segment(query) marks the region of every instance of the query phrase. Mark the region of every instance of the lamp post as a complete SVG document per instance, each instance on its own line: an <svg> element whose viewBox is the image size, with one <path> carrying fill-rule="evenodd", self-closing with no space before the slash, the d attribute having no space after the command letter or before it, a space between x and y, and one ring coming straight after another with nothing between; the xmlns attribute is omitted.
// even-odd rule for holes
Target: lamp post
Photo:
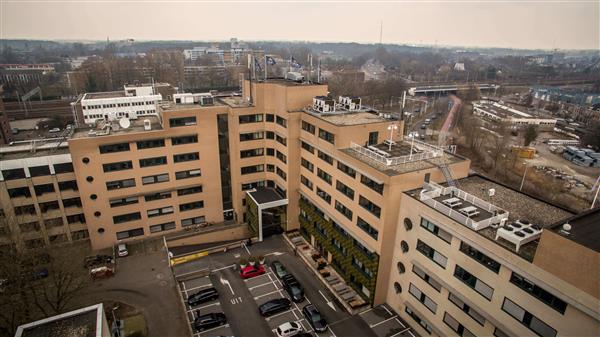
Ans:
<svg viewBox="0 0 600 337"><path fill-rule="evenodd" d="M114 312L119 308L119 305L118 305L114 307L113 307L111 311L112 312L113 320L113 324L116 329L117 335L117 337L121 337L120 328L118 324L117 323L116 317Z"/></svg>
<svg viewBox="0 0 600 337"><path fill-rule="evenodd" d="M391 150L393 139L393 132L398 129L398 126L394 124L395 125L390 125L386 128L391 131L390 132L389 145L388 151L392 151Z"/></svg>
<svg viewBox="0 0 600 337"><path fill-rule="evenodd" d="M524 162L525 168L521 183L519 191L521 191L524 185L525 178L527 173L528 166L526 162Z"/></svg>

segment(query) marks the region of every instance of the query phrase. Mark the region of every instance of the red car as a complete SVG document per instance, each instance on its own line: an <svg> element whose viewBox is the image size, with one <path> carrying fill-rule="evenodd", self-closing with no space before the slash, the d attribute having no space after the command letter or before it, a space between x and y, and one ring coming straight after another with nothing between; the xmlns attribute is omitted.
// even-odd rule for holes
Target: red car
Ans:
<svg viewBox="0 0 600 337"><path fill-rule="evenodd" d="M250 278L261 275L265 273L265 269L263 265L253 266L250 265L240 270L240 276L245 279Z"/></svg>

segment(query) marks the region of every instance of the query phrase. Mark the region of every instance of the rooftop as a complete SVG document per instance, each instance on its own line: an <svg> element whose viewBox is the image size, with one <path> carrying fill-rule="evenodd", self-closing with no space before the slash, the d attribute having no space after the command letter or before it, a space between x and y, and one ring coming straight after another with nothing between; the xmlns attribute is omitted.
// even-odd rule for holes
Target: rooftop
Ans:
<svg viewBox="0 0 600 337"><path fill-rule="evenodd" d="M596 252L600 252L600 227L598 226L600 223L600 208L596 208L574 216L568 219L562 221L552 228L552 230L577 243L595 251ZM562 225L566 223L570 224L571 228L568 233L563 230Z"/></svg>
<svg viewBox="0 0 600 337"><path fill-rule="evenodd" d="M103 304L98 304L93 306L88 307L58 315L23 325L19 326L17 331L15 337L99 337L103 335L102 332L103 322L98 319L103 316Z"/></svg>
<svg viewBox="0 0 600 337"><path fill-rule="evenodd" d="M401 174L409 172L437 167L443 164L447 165L466 160L450 153L444 153L443 149L433 145L416 140L407 139L402 141L394 141L390 147L387 140L383 143L366 147L352 143L350 148L342 149L343 152L390 176Z"/></svg>
<svg viewBox="0 0 600 337"><path fill-rule="evenodd" d="M122 128L117 122L109 123L99 122L97 126L92 128L87 127L85 128L77 128L71 138L78 138L99 137L109 135L115 135L140 132L162 130L162 127L160 117L155 115L147 115L140 118L130 120L130 126L127 128ZM145 130L144 123L145 120L149 120L151 126L150 130Z"/></svg>
<svg viewBox="0 0 600 337"><path fill-rule="evenodd" d="M263 187L259 187L252 191L246 192L255 200L257 204L264 204L285 199L285 198L278 193L274 188Z"/></svg>
<svg viewBox="0 0 600 337"><path fill-rule="evenodd" d="M106 92L86 93L83 98L84 99L100 99L113 98L126 97L126 95L125 91L114 91L110 92Z"/></svg>
<svg viewBox="0 0 600 337"><path fill-rule="evenodd" d="M479 234L527 260L532 262L538 243L538 239L521 243L518 252L514 244L501 237L496 240L496 235L500 224L504 223L511 224L519 220L524 223L528 222L539 228L548 229L554 225L557 219L563 219L574 215L568 211L495 182L478 175L473 175L456 181L460 188L445 187L443 192L438 195L430 195L432 198L424 198L421 193L432 190L426 187L407 192L412 197L423 202L456 221L475 231ZM478 214L469 218L459 210L470 206L474 207ZM458 198L461 204L453 208L446 205L443 201L452 197ZM490 189L494 190L493 196L489 196Z"/></svg>
<svg viewBox="0 0 600 337"><path fill-rule="evenodd" d="M35 151L32 151L32 144L25 144L9 146L4 146L0 147L0 161L30 158L41 157L64 154L69 154L68 143L69 142L65 141L60 143L56 142L49 142L44 144L36 145Z"/></svg>
<svg viewBox="0 0 600 337"><path fill-rule="evenodd" d="M379 115L375 112L363 111L353 111L330 113L320 113L316 112L311 109L305 109L304 111L309 114L337 126L346 126L367 124L374 123L388 122L393 119L383 117Z"/></svg>
<svg viewBox="0 0 600 337"><path fill-rule="evenodd" d="M474 106L486 111L497 116L501 118L515 119L532 118L542 118L555 119L552 117L546 116L534 110L530 111L523 111L518 109L511 105L487 100L480 100L482 101L475 102Z"/></svg>

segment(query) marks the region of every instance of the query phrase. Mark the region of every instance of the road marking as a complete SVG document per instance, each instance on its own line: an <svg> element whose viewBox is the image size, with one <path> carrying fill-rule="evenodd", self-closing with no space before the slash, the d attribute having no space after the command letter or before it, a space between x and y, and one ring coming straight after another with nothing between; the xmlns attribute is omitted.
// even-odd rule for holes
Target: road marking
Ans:
<svg viewBox="0 0 600 337"><path fill-rule="evenodd" d="M227 327L229 327L229 324L224 324L226 325L222 325L211 329L201 331L197 333L201 336L202 333L206 333L216 330L220 328Z"/></svg>
<svg viewBox="0 0 600 337"><path fill-rule="evenodd" d="M271 282L269 282L262 284L251 287L249 287L249 290L254 290L256 288L263 287L261 286L269 285L273 284L272 280ZM275 285L276 289L278 288Z"/></svg>
<svg viewBox="0 0 600 337"><path fill-rule="evenodd" d="M417 337L410 331L407 332L413 337Z"/></svg>
<svg viewBox="0 0 600 337"><path fill-rule="evenodd" d="M277 256L283 255L285 253L279 252L272 252L274 253L269 253L264 255L264 256L268 256L272 255Z"/></svg>
<svg viewBox="0 0 600 337"><path fill-rule="evenodd" d="M241 243L243 247L244 247L248 254L249 255L251 256L252 255L246 244L243 242Z"/></svg>
<svg viewBox="0 0 600 337"><path fill-rule="evenodd" d="M280 293L281 290L279 289L276 290L265 294L259 295L253 298L256 300L263 297L270 295L274 293Z"/></svg>
<svg viewBox="0 0 600 337"><path fill-rule="evenodd" d="M234 294L235 296L235 294L231 286L229 281L228 280L223 278L224 277L220 277L220 281L222 285L227 285L229 288L233 296Z"/></svg>
<svg viewBox="0 0 600 337"><path fill-rule="evenodd" d="M203 285L192 288L187 289L187 291L191 291L203 288L210 287L213 285L211 284L205 284L207 285Z"/></svg>
<svg viewBox="0 0 600 337"><path fill-rule="evenodd" d="M202 306L198 307L190 307L190 309L186 311L189 312L193 313L198 310L204 309L209 307L214 306L220 305L220 302L217 301L217 302Z"/></svg>
<svg viewBox="0 0 600 337"><path fill-rule="evenodd" d="M362 315L369 312L373 310L373 308L369 308L369 309L363 311L358 314L361 315Z"/></svg>
<svg viewBox="0 0 600 337"><path fill-rule="evenodd" d="M327 298L321 291L320 289L319 291L318 291L323 298L324 298L328 306L332 308L333 310L337 312L337 308L336 310L335 306L332 301Z"/></svg>
<svg viewBox="0 0 600 337"><path fill-rule="evenodd" d="M397 315L396 316L396 321L403 327L401 328L406 328L406 326L402 323Z"/></svg>
<svg viewBox="0 0 600 337"><path fill-rule="evenodd" d="M370 325L371 328L375 327L384 323L386 323L386 322L396 318L396 316L392 316L394 317L391 317L387 319L377 323L373 324Z"/></svg>
<svg viewBox="0 0 600 337"><path fill-rule="evenodd" d="M227 266L216 269L213 269L212 272L214 272L226 269L233 268L237 265L236 264L232 264L232 265Z"/></svg>
<svg viewBox="0 0 600 337"><path fill-rule="evenodd" d="M394 337L404 333L410 330L410 328L406 328L406 329L400 331L395 334L394 334L389 337Z"/></svg>
<svg viewBox="0 0 600 337"><path fill-rule="evenodd" d="M265 320L269 321L271 319L287 313L292 312L297 309L294 308L271 316L265 318Z"/></svg>
<svg viewBox="0 0 600 337"><path fill-rule="evenodd" d="M337 336L330 327L329 324L327 328L330 332L332 337L337 337Z"/></svg>
<svg viewBox="0 0 600 337"><path fill-rule="evenodd" d="M235 304L242 303L243 301L242 297L235 297L237 298L233 298L229 301L233 304Z"/></svg>
<svg viewBox="0 0 600 337"><path fill-rule="evenodd" d="M185 286L185 282L181 282L181 283L183 287L183 291L186 297L186 301L188 296L187 291Z"/></svg>
<svg viewBox="0 0 600 337"><path fill-rule="evenodd" d="M381 305L381 307L383 307L386 312L391 316L395 316L385 305Z"/></svg>
<svg viewBox="0 0 600 337"><path fill-rule="evenodd" d="M209 268L204 268L202 269L196 270L189 272L181 274L177 274L176 277L179 277L195 273L206 270L206 271L210 271ZM201 277L196 278L199 279L204 278L209 276L203 276Z"/></svg>

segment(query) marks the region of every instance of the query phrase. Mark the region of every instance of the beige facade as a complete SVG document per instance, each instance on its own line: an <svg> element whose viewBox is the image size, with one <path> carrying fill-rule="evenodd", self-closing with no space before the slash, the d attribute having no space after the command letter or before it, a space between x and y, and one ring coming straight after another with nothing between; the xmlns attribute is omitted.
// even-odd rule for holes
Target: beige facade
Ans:
<svg viewBox="0 0 600 337"><path fill-rule="evenodd" d="M479 198L485 199L509 212L508 222L526 218L543 228L541 239L523 244L518 251L510 242L494 237L497 229L491 226L475 231L459 221L460 217L440 211L440 206L433 207L423 199L420 188L403 194L397 228L386 298L386 302L422 335L454 336L596 336L600 333L598 295L588 288L592 279L597 284L598 252L578 255L583 248L572 249L575 244L557 234L550 227L557 219L569 217L570 213L477 176L457 180L460 187ZM558 261L553 261L554 266L562 265L564 272L544 266L557 256L548 250L582 260L592 259L577 264L580 269L576 270ZM495 190L493 196L486 195L490 188ZM573 279L580 278L584 280L579 282ZM561 273L572 277L561 277Z"/></svg>

